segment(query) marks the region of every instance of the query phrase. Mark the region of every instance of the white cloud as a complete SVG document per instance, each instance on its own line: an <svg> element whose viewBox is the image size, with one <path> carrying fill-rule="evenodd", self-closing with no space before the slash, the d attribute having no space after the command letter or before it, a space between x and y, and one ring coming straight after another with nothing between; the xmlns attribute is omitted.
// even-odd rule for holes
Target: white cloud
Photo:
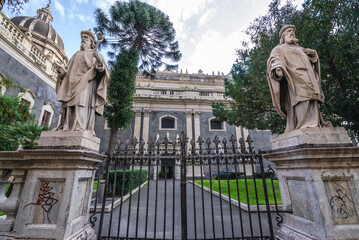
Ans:
<svg viewBox="0 0 359 240"><path fill-rule="evenodd" d="M88 1L89 0L74 0L75 2L81 4L82 3L86 3L87 5Z"/></svg>
<svg viewBox="0 0 359 240"><path fill-rule="evenodd" d="M83 22L86 22L86 19L84 15L82 14L76 14L76 17Z"/></svg>
<svg viewBox="0 0 359 240"><path fill-rule="evenodd" d="M55 1L54 5L55 9L59 12L62 17L66 16L65 15L65 8L57 1Z"/></svg>
<svg viewBox="0 0 359 240"><path fill-rule="evenodd" d="M196 45L191 55L187 56L186 60L185 60L180 63L181 67L187 68L191 72L196 72L201 69L206 73L212 73L213 70L216 74L218 70L225 74L229 73L229 72L236 57L235 54L235 50L240 44L240 43L244 38L244 34L239 30L234 32L228 36L224 36L215 30L210 30L205 33L201 35L199 40L196 43Z"/></svg>
<svg viewBox="0 0 359 240"><path fill-rule="evenodd" d="M169 16L170 19L173 24L178 36L185 38L187 37L187 33L185 28L185 22L202 11L207 8L208 4L214 1L212 0L195 0L197 1L189 0L174 1L172 0L148 0L147 2L152 5L159 9Z"/></svg>
<svg viewBox="0 0 359 240"><path fill-rule="evenodd" d="M201 17L199 21L199 26L201 26L205 25L208 21L212 19L215 12L215 9L211 8L212 9L208 9Z"/></svg>
<svg viewBox="0 0 359 240"><path fill-rule="evenodd" d="M93 5L104 10L105 11L109 11L107 10L111 7L110 6L114 4L117 0L93 0Z"/></svg>

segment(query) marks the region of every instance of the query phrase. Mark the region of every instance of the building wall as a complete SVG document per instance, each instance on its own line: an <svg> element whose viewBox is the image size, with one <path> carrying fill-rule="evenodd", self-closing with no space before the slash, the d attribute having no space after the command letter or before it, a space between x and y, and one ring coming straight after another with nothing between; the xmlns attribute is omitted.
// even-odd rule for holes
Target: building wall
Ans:
<svg viewBox="0 0 359 240"><path fill-rule="evenodd" d="M149 129L148 127L149 135L147 136L152 137L153 141L154 140L156 139L157 134L159 134L160 138L163 139L168 135L170 140L172 140L173 139L183 131L186 132L186 117L185 112L165 111L151 111L150 114ZM177 120L177 129L173 130L169 129L160 130L160 117L167 116L167 115L174 116ZM143 131L147 129L146 128L145 125Z"/></svg>
<svg viewBox="0 0 359 240"><path fill-rule="evenodd" d="M105 122L105 118L101 116L97 116L95 122L95 130L96 136L100 138L101 139L100 146L100 152L105 153L107 152L109 142L110 134L110 129ZM117 137L122 139L123 140L132 139L133 135L134 117L133 120L129 127L125 129L119 129Z"/></svg>
<svg viewBox="0 0 359 240"><path fill-rule="evenodd" d="M56 96L55 89L42 80L42 79L2 49L0 47L0 71L5 77L10 78L16 83L30 90L35 94L34 98L35 102L31 113L35 115L35 122L38 122L42 108L46 103L51 102L54 106L54 115L51 122L51 127L56 127L58 122L59 117L61 108L61 104L55 100ZM18 96L20 90L16 89L7 89L4 95L9 95Z"/></svg>
<svg viewBox="0 0 359 240"><path fill-rule="evenodd" d="M238 138L236 135L235 126L231 125L227 124L229 123L224 122L225 126L223 130L210 130L209 122L209 118L210 119L214 117L212 113L210 112L202 112L200 115L200 134L205 141L206 139L207 138L214 139L215 135L216 136L221 140L226 137L227 141L228 141L232 134L236 137Z"/></svg>

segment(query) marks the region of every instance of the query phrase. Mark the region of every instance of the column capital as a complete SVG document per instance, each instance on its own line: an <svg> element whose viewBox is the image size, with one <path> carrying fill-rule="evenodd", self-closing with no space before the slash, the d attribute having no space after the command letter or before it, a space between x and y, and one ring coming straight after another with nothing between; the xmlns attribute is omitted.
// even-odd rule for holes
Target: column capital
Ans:
<svg viewBox="0 0 359 240"><path fill-rule="evenodd" d="M135 112L135 117L141 117L141 115L142 111L138 110L136 111Z"/></svg>
<svg viewBox="0 0 359 240"><path fill-rule="evenodd" d="M149 117L151 111L149 110L144 110L143 113L144 113L144 117Z"/></svg>

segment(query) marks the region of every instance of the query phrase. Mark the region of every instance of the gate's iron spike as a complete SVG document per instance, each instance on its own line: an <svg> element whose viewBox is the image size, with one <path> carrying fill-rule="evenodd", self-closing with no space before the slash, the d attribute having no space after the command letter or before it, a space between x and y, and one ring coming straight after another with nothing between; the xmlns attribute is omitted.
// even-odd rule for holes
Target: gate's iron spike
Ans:
<svg viewBox="0 0 359 240"><path fill-rule="evenodd" d="M239 140L240 148L242 153L246 152L245 151L245 143L243 138L241 137Z"/></svg>
<svg viewBox="0 0 359 240"><path fill-rule="evenodd" d="M164 139L164 143L167 148L169 141L169 139L167 137L167 135Z"/></svg>
<svg viewBox="0 0 359 240"><path fill-rule="evenodd" d="M134 149L136 145L137 145L138 141L136 137L134 137L132 141L133 147Z"/></svg>
<svg viewBox="0 0 359 240"><path fill-rule="evenodd" d="M253 141L250 135L248 135L246 142L248 143L248 147L249 153L253 153L253 149L252 145Z"/></svg>
<svg viewBox="0 0 359 240"><path fill-rule="evenodd" d="M216 147L218 147L219 141L220 143L218 136L216 135L213 142L215 143Z"/></svg>
<svg viewBox="0 0 359 240"><path fill-rule="evenodd" d="M150 137L148 143L148 147L150 148L153 144L154 143L152 137Z"/></svg>
<svg viewBox="0 0 359 240"><path fill-rule="evenodd" d="M203 141L202 137L200 136L199 136L197 141L200 146L202 145Z"/></svg>
<svg viewBox="0 0 359 240"><path fill-rule="evenodd" d="M236 139L233 134L232 134L229 141L230 141L232 145L234 145L236 141Z"/></svg>
<svg viewBox="0 0 359 240"><path fill-rule="evenodd" d="M159 147L161 143L161 138L158 138L156 141L156 145Z"/></svg>

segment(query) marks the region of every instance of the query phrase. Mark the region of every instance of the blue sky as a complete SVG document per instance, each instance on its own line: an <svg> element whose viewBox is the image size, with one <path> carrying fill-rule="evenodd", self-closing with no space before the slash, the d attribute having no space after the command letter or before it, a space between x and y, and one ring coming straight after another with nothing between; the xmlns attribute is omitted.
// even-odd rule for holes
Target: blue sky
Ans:
<svg viewBox="0 0 359 240"><path fill-rule="evenodd" d="M179 68L190 73L197 73L199 69L208 74L219 71L228 74L235 59L235 49L241 47L241 42L247 39L243 32L255 18L266 13L269 4L272 0L146 0L144 1L158 8L168 15L173 23L177 34L176 36L183 56L179 63ZM95 9L99 7L106 11L116 0L53 0L50 9L54 18L52 25L62 38L65 44L66 54L69 58L79 49L80 43L80 32L83 30L91 29L95 26L94 13ZM16 14L11 14L5 5L3 10L10 17L17 15L36 16L36 10L40 8L44 7L48 4L48 0L30 0L21 12ZM295 0L294 3L299 7L305 0ZM105 57L107 50L105 49L101 51Z"/></svg>

